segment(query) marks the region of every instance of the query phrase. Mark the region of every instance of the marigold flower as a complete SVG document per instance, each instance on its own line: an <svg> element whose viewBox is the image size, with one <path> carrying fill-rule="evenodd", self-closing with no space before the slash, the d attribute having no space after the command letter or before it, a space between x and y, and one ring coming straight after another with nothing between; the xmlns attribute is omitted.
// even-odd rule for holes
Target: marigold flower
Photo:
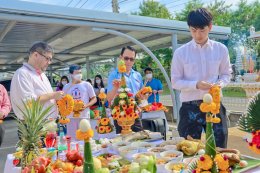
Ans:
<svg viewBox="0 0 260 173"><path fill-rule="evenodd" d="M215 163L216 162L218 169L220 169L222 171L226 171L229 167L229 163L228 159L225 160L221 154L217 154L214 159Z"/></svg>
<svg viewBox="0 0 260 173"><path fill-rule="evenodd" d="M213 165L213 162L210 156L208 155L203 155L203 157L202 155L198 161L197 166L199 169L206 170L206 171L211 169Z"/></svg>

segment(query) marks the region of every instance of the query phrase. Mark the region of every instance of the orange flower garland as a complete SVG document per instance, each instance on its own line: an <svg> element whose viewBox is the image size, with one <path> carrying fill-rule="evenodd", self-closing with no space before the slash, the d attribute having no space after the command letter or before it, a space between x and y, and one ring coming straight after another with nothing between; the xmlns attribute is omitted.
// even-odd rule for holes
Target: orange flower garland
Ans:
<svg viewBox="0 0 260 173"><path fill-rule="evenodd" d="M74 100L74 104L73 113L74 111L73 117L80 117L80 112L83 111L84 107L83 109L84 105L84 102L81 100Z"/></svg>
<svg viewBox="0 0 260 173"><path fill-rule="evenodd" d="M60 117L59 122L62 124L66 124L70 122L70 121L66 116L70 115L73 110L74 106L74 101L72 96L68 94L66 95L61 99L57 101L58 108L61 118Z"/></svg>

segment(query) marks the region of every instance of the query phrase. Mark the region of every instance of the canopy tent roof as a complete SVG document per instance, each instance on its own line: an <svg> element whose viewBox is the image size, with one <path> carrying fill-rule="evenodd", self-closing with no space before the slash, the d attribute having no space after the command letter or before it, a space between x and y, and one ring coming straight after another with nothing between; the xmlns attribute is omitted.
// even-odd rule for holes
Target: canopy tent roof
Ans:
<svg viewBox="0 0 260 173"><path fill-rule="evenodd" d="M168 47L172 46L172 34L177 34L178 38L178 45L190 41L191 37L186 22L131 15L125 14L120 14L82 9L41 4L14 0L2 0L0 4L0 72L15 71L28 56L27 50L33 42L41 40L48 42L55 48L55 59L51 66L55 69L63 68L66 63L70 64L75 63L82 64L86 64L86 57L89 57L90 63L107 59L118 56L122 47L128 45L133 45L138 51L140 48L124 38L100 32L94 32L91 28L105 28L119 31L126 33L144 43L148 48L153 49ZM211 32L211 38L222 39L227 39L232 30L228 27L214 26Z"/></svg>

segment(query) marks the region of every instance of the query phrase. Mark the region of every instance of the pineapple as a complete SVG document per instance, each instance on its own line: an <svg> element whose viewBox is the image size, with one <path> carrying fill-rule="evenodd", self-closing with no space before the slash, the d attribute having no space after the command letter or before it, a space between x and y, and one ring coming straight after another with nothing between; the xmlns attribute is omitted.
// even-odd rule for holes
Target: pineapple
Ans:
<svg viewBox="0 0 260 173"><path fill-rule="evenodd" d="M18 142L18 146L22 147L23 152L22 161L21 159L22 168L26 167L28 165L40 154L39 150L41 147L42 141L41 143L41 138L45 133L45 129L43 128L46 124L50 122L47 118L51 113L50 112L52 106L51 106L47 108L45 110L39 101L40 100L36 100L32 99L26 102L23 102L24 108L24 109L19 108L20 110L23 114L24 120L21 120L16 117L15 118L17 121L18 126L18 130L20 134L20 141Z"/></svg>

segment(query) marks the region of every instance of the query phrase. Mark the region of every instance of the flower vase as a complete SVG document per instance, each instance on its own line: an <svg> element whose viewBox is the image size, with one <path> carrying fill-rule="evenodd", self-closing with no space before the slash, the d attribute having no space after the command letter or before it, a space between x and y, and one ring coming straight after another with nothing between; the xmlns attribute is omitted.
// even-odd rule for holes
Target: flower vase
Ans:
<svg viewBox="0 0 260 173"><path fill-rule="evenodd" d="M119 126L121 126L122 130L121 129L121 134L124 135L132 133L132 129L131 128L134 123L135 123L135 119L130 119L126 120L128 119L124 119L122 120L117 120Z"/></svg>

